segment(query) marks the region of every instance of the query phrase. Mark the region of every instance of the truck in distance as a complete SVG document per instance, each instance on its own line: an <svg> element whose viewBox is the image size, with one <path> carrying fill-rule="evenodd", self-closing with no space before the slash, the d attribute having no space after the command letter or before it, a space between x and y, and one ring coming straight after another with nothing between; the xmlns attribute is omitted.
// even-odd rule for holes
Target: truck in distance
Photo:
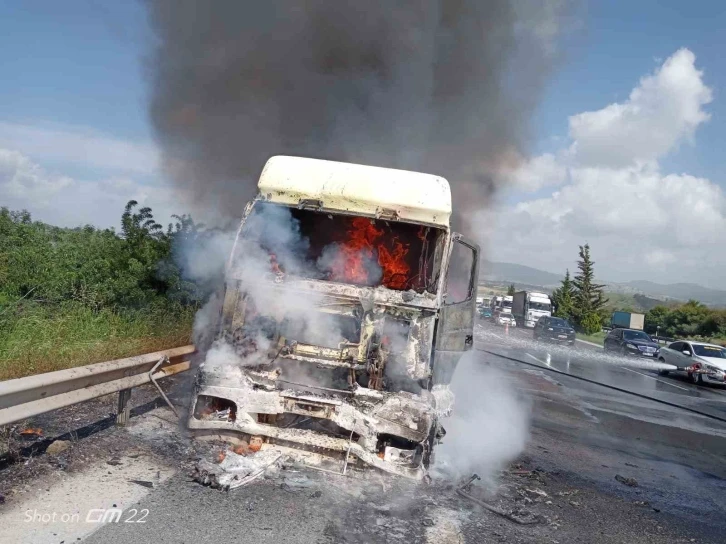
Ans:
<svg viewBox="0 0 726 544"><path fill-rule="evenodd" d="M612 314L611 321L611 328L622 328L638 330L644 330L644 321L645 317L644 314L620 311L616 311Z"/></svg>
<svg viewBox="0 0 726 544"><path fill-rule="evenodd" d="M533 328L538 319L545 316L551 316L552 312L552 304L549 296L545 293L530 291L518 291L513 296L512 313L519 326Z"/></svg>
<svg viewBox="0 0 726 544"><path fill-rule="evenodd" d="M278 156L268 160L259 179L257 196L246 207L226 271L226 284L214 341L198 372L188 426L196 434L236 436L262 443L263 448L287 448L287 452L342 473L352 466L367 466L417 479L425 477L434 446L445 434L440 420L452 410L453 397L448 386L460 356L472 347L480 248L450 228L451 196L447 180L427 174L307 158Z"/></svg>

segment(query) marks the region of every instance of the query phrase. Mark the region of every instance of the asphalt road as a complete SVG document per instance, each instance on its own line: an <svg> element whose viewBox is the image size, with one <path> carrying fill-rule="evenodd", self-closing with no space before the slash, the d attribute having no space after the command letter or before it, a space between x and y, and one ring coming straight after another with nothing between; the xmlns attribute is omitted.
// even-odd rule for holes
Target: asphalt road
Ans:
<svg viewBox="0 0 726 544"><path fill-rule="evenodd" d="M656 360L627 357L607 353L601 348L578 342L573 347L533 341L531 329L510 329L507 334L504 328L483 321L478 324L479 348L524 361L603 383L694 409L726 420L726 386L694 384L683 375L671 374L662 377L658 371L664 367Z"/></svg>
<svg viewBox="0 0 726 544"><path fill-rule="evenodd" d="M257 543L418 542L446 543L499 542L625 542L629 543L722 542L726 526L726 424L673 407L576 379L580 376L722 415L725 391L658 376L655 370L609 360L595 348L580 346L575 350L531 343L531 331L518 331L506 337L501 329L486 325L477 329L477 346L524 362L520 363L480 351L468 366L460 366L455 377L458 417L473 406L483 407L464 428L451 419L441 450L457 470L438 454L431 484L415 484L368 471L354 471L345 478L288 464L247 486L225 493L200 485L189 478L195 459L212 457L222 446L201 446L187 436L169 409L161 408L135 416L127 428L107 428L80 441L64 453L17 464L0 473L0 491L7 499L0 507L0 542L83 542L103 544L150 542L253 542ZM114 505L125 512L121 522L98 525L25 523L27 512L80 512L83 518L88 508L109 508ZM455 486L474 470L486 478L472 487L469 493L504 511L535 521L530 525L518 525L457 494ZM502 454L517 438L516 410L528 413L524 452L503 461ZM179 383L172 396L178 404L184 403L185 385ZM32 479L29 467L44 463L50 467ZM570 375L551 373L553 367Z"/></svg>

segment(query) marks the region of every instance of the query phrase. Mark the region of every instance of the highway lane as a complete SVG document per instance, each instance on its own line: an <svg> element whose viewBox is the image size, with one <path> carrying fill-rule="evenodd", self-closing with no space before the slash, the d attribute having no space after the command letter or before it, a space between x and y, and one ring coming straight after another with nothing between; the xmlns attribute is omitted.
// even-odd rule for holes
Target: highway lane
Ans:
<svg viewBox="0 0 726 544"><path fill-rule="evenodd" d="M698 385L678 375L661 376L658 371L665 368L658 361L642 358L629 358L608 353L600 348L577 342L573 347L540 342L534 342L530 329L510 329L507 334L504 328L496 326L486 321L477 324L477 347L502 355L606 384L684 406L726 419L726 388L722 386Z"/></svg>

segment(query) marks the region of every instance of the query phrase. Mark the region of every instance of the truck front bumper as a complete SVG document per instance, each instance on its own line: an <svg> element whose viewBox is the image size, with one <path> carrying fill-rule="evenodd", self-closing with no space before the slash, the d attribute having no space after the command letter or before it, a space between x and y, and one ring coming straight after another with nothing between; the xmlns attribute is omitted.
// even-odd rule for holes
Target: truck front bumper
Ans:
<svg viewBox="0 0 726 544"><path fill-rule="evenodd" d="M197 383L194 402L188 421L189 430L223 434L235 433L263 438L265 442L321 454L329 458L345 460L346 465L356 465L358 461L384 471L419 480L426 474L431 451L437 436L444 435L439 423L442 406L453 401L449 390L425 391L418 395L404 392L392 393L361 388L351 391L347 399L296 391L290 389L280 390L258 387L243 378L239 384L231 385ZM286 422L305 420L314 424L305 428L291 428ZM206 409L210 404L225 407L222 412Z"/></svg>

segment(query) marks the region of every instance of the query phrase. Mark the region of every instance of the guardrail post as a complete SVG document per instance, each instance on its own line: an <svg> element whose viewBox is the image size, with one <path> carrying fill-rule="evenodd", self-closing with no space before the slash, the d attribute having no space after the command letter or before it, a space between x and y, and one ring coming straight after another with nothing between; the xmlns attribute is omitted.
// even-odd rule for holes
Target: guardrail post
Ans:
<svg viewBox="0 0 726 544"><path fill-rule="evenodd" d="M125 426L128 422L130 415L130 410L129 401L131 397L132 388L120 390L119 392L116 424L120 426Z"/></svg>

